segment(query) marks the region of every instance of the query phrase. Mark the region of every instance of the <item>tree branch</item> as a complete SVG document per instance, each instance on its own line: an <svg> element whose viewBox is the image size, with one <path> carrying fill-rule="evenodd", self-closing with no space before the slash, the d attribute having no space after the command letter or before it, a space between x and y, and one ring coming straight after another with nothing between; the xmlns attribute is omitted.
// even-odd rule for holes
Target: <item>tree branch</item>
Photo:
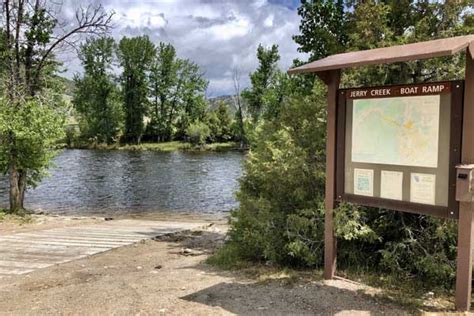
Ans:
<svg viewBox="0 0 474 316"><path fill-rule="evenodd" d="M35 75L37 78L41 70L44 66L46 61L53 51L64 42L74 35L79 34L85 34L100 35L107 32L111 27L111 23L114 12L108 13L104 12L103 7L100 5L96 7L90 5L85 8L82 7L77 10L75 17L77 22L77 26L57 39L45 52L41 58L36 68Z"/></svg>

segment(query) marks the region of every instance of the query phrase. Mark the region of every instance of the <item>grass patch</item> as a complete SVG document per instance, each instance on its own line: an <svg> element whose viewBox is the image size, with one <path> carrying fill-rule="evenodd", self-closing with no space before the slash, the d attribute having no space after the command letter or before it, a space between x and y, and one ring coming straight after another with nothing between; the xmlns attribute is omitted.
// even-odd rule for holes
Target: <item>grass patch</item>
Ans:
<svg viewBox="0 0 474 316"><path fill-rule="evenodd" d="M255 265L256 264L242 259L242 257L239 251L239 247L236 245L231 243L227 243L222 247L216 250L206 261L209 264L220 268L226 270L234 270L247 268Z"/></svg>
<svg viewBox="0 0 474 316"><path fill-rule="evenodd" d="M365 293L382 301L398 304L415 313L421 310L430 311L448 311L454 309L453 293L441 287L428 291L423 285L423 281L415 278L409 279L403 279L396 275L388 275L381 272L343 269L338 271L338 276L350 280L378 289L375 293ZM229 270L236 271L259 282L269 282L273 280L277 280L290 286L301 281L306 282L319 281L323 279L323 273L322 269L294 269L287 267L267 265L260 262L254 262L242 259L241 248L231 242L229 242L215 251L206 261L209 264L224 270Z"/></svg>
<svg viewBox="0 0 474 316"><path fill-rule="evenodd" d="M6 223L8 222L17 224L22 225L29 224L34 222L34 220L30 213L29 213L25 211L13 214L6 210L2 209L0 209L0 223Z"/></svg>
<svg viewBox="0 0 474 316"><path fill-rule="evenodd" d="M151 151L162 152L185 151L199 152L208 151L222 151L235 150L239 149L239 144L234 142L216 143L206 144L202 146L197 146L187 142L177 141L169 141L171 142L153 143L144 143L136 145L122 145L117 143L109 145L105 144L90 144L78 146L74 147L77 149L87 149L110 150L137 151Z"/></svg>
<svg viewBox="0 0 474 316"><path fill-rule="evenodd" d="M423 281L414 277L410 279L402 278L400 276L392 274L384 274L383 272L354 270L347 269L338 271L338 276L352 280L372 287L381 289L383 291L375 295L376 297L397 303L414 310L437 311L450 310L454 308L454 292L447 290L441 286L430 290L426 290L426 286L424 286Z"/></svg>

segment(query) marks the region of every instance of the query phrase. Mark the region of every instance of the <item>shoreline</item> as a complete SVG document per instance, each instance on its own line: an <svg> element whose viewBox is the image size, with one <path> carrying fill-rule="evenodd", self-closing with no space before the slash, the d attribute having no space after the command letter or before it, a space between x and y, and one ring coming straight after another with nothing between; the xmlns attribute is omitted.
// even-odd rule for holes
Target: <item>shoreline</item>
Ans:
<svg viewBox="0 0 474 316"><path fill-rule="evenodd" d="M227 225L229 213L219 214L174 213L168 212L161 212L138 214L121 214L117 215L105 214L98 215L88 214L73 215L69 214L62 214L46 213L43 211L38 211L24 216L10 215L0 216L0 236L20 233L38 231L48 229L100 223L106 221L110 221L128 219L156 221L184 222L186 223L203 222L215 225L223 226Z"/></svg>
<svg viewBox="0 0 474 316"><path fill-rule="evenodd" d="M362 284L337 280L326 282L321 280L320 270L291 270L259 264L237 271L226 271L207 263L207 258L224 243L228 226L216 224L192 230L145 240L75 260L37 269L25 275L8 275L1 278L0 293L0 310L14 314L36 313L41 314L109 314L113 313L136 314L186 314L191 310L198 315L271 314L332 314L338 312L350 314L361 310L376 314L395 313L406 314L410 309L395 302L378 297L379 290ZM340 304L332 304L335 296Z"/></svg>
<svg viewBox="0 0 474 316"><path fill-rule="evenodd" d="M64 149L89 150L119 151L143 151L166 152L182 151L187 152L225 152L230 151L245 152L249 150L246 148L240 148L239 143L235 142L212 143L201 146L181 141L172 141L168 142L162 142L158 143L152 142L146 142L139 144L124 144L116 143L108 145L109 144L99 144L95 143L85 144L77 144L70 146L64 146Z"/></svg>
<svg viewBox="0 0 474 316"><path fill-rule="evenodd" d="M83 285L89 283L91 293L100 296L104 288L116 288L124 282L140 283L144 280L151 280L142 284L145 288L166 288L172 290L165 301L154 301L145 309L149 311L159 308L164 308L171 312L181 312L191 308L189 304L180 299L183 294L199 296L196 303L201 303L201 313L216 312L206 304L208 294L224 305L217 313L229 311L224 306L234 301L236 295L246 301L245 308L238 304L240 313L256 312L269 291L281 292L277 298L270 299L264 304L268 310L280 313L294 311L304 312L303 306L290 304L294 301L305 301L315 294L319 297L314 305L308 307L311 312L330 312L332 307L320 305L334 295L335 285L322 282L319 269L289 269L260 263L256 263L236 269L223 269L206 261L225 241L227 232L229 228L226 214L211 215L154 213L142 216L132 215L114 217L111 221L128 219L164 221L189 223L197 222L209 224L198 229L163 236L114 249L98 254L30 272L26 277L21 275L4 277L0 291L12 290L14 294L9 298L17 301L16 307L28 303L23 291L34 291L43 297L48 297L52 288L57 289L56 296L60 297L61 304L67 307L68 299L71 295L78 298L78 304L83 306ZM349 312L356 310L356 306L363 305L370 311L386 313L395 310L402 313L425 310L449 311L453 303L443 296L429 298L425 297L406 298L399 290L381 287L372 279L373 275L359 275L354 272L341 273L342 278L335 281L340 292L351 303L343 309ZM46 215L32 214L32 221L25 223L17 223L9 221L0 221L0 236L77 226L103 225L107 218L95 216L78 216ZM116 305L107 303L104 297L103 305L99 304L85 308L84 313L93 313L101 311L104 306L111 312ZM210 289L222 283L230 284L232 291L222 297L220 289L208 293L206 289ZM48 311L52 302L45 298L38 307L40 311ZM156 297L145 291L139 293L140 299L151 299ZM250 285L256 290L262 289L251 295L246 295ZM0 307L10 306L10 300L0 300ZM126 288L117 292L122 296L130 294ZM48 286L37 289L37 284L47 284ZM25 311L18 307L11 310L13 312ZM78 278L69 279L74 273L79 273ZM200 297L202 290L206 293L203 301ZM169 299L178 305L166 304ZM293 289L288 297L288 287ZM298 291L309 288L313 291ZM274 303L282 300L281 304Z"/></svg>

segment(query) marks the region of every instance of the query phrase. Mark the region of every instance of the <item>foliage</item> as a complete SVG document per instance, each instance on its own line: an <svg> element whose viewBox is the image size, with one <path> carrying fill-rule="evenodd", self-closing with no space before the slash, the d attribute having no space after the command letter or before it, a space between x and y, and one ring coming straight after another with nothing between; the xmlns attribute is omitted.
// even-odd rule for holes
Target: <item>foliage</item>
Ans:
<svg viewBox="0 0 474 316"><path fill-rule="evenodd" d="M180 141L170 141L172 142L148 143L143 142L139 144L119 144L117 143L109 145L105 144L85 144L82 148L86 149L109 150L134 151L151 151L162 152L185 151L216 151L225 151L237 149L239 145L233 142L215 143L208 144L202 145L194 145L188 142Z"/></svg>
<svg viewBox="0 0 474 316"><path fill-rule="evenodd" d="M20 225L30 224L34 222L35 220L31 215L24 210L14 213L9 212L11 211L0 209L0 223L7 222L11 222Z"/></svg>
<svg viewBox="0 0 474 316"><path fill-rule="evenodd" d="M19 107L12 106L4 99L0 99L0 135L2 135L0 146L0 171L4 174L8 172L11 163L14 162L17 168L21 170L28 170L27 177L27 185L33 187L37 185L41 179L46 173L47 168L51 165L51 159L55 154L55 143L64 136L63 132L64 116L59 112L47 103L40 103L40 101L34 100L27 101Z"/></svg>
<svg viewBox="0 0 474 316"><path fill-rule="evenodd" d="M215 110L208 113L206 118L207 124L210 129L210 137L211 141L220 141L218 142L229 141L232 137L232 118L228 106L224 102L220 102Z"/></svg>
<svg viewBox="0 0 474 316"><path fill-rule="evenodd" d="M256 71L250 74L251 88L247 89L242 92L242 96L246 101L248 105L248 110L252 116L254 122L257 122L260 117L267 109L267 107L271 107L273 104L268 105L265 101L265 96L272 87L275 77L278 73L277 63L280 58L277 45L273 45L272 47L267 49L260 44L257 50L257 56L259 63L259 65Z"/></svg>
<svg viewBox="0 0 474 316"><path fill-rule="evenodd" d="M65 135L65 142L67 147L70 148L74 148L78 145L77 143L79 136L80 132L78 127L75 125L66 125L64 129Z"/></svg>
<svg viewBox="0 0 474 316"><path fill-rule="evenodd" d="M46 1L37 1L33 4L25 1L4 0L0 9L0 89L2 120L6 125L0 127L1 170L9 175L10 212L19 212L23 210L25 194L28 185L37 184L54 154L51 150L52 144L60 135L59 126L65 109L59 105L63 103L63 97L58 91L60 87L56 74L58 63L54 56L67 44L72 45L79 40L81 35L93 34L99 35L109 29L112 14L106 13L101 5L90 5L86 8L82 7L75 12L75 21L60 21L58 14L61 4L52 4Z"/></svg>
<svg viewBox="0 0 474 316"><path fill-rule="evenodd" d="M324 135L325 117L324 90L317 86L314 94L289 100L282 110L280 121L266 121L257 132L258 136L252 144L251 151L245 163L245 175L240 182L241 187L238 197L240 208L232 212L232 216L230 236L232 247L239 247L245 259L266 260L282 264L306 264L314 265L320 262L322 247L321 239L323 230L321 201L324 188L324 173L320 171L324 166Z"/></svg>
<svg viewBox="0 0 474 316"><path fill-rule="evenodd" d="M301 5L298 9L298 15L302 17L299 29L301 33L293 36L293 40L299 45L298 51L305 53L310 53L310 61L320 59L332 54L338 53L344 51L347 46L346 17L344 10L345 5L343 0L331 1L302 0Z"/></svg>
<svg viewBox="0 0 474 316"><path fill-rule="evenodd" d="M122 110L119 97L119 92L113 78L112 69L112 64L115 51L115 43L113 39L108 37L87 40L81 47L80 53L79 57L84 67L84 75L82 77L75 76L75 80L76 89L73 102L77 111L80 115L81 127L82 134L87 138L93 138L102 143L111 143L117 140L119 134L121 129L122 117Z"/></svg>
<svg viewBox="0 0 474 316"><path fill-rule="evenodd" d="M169 141L175 139L185 139L186 130L192 121L204 121L207 105L204 95L208 83L197 64L187 59L178 59L175 48L171 44L161 43L156 46L145 36L139 37L123 38L117 46L112 38L102 37L90 40L81 46L80 57L84 70L84 76L75 78L74 104L79 116L79 121L83 139L93 142L110 144L121 137L123 142L137 144L143 139L147 141ZM121 83L121 90L116 86L115 77L112 69L115 55L117 55L122 73L119 78Z"/></svg>
<svg viewBox="0 0 474 316"><path fill-rule="evenodd" d="M210 131L209 127L203 122L197 121L189 125L186 131L186 135L188 136L190 142L195 145L204 145L206 141L206 140L210 135Z"/></svg>
<svg viewBox="0 0 474 316"><path fill-rule="evenodd" d="M156 50L154 45L147 36L140 36L131 38L123 37L119 44L118 55L121 66L123 70L121 77L123 97L123 103L125 119L124 141L139 144L144 132L144 118L147 111L148 103L148 80L147 73Z"/></svg>
<svg viewBox="0 0 474 316"><path fill-rule="evenodd" d="M189 60L177 58L175 48L170 44L160 43L157 49L157 53L152 63L149 75L149 84L150 96L152 100L151 117L151 121L148 127L147 136L158 141L169 140L176 136L181 139L185 134L186 130L190 123L196 120L203 120L206 106L204 99L204 93L207 87L207 82L203 77L198 65Z"/></svg>
<svg viewBox="0 0 474 316"><path fill-rule="evenodd" d="M228 254L237 260L267 261L283 265L302 266L321 266L323 262L323 246L325 147L325 99L321 81L316 82L310 95L306 93L310 77L290 78L287 85L293 93L285 93L279 108L279 114L253 125L249 135L251 150L244 166L245 171L238 194L240 207L232 212L229 241L216 255ZM454 282L456 238L456 223L430 217L363 207L342 203L335 212L336 232L338 243L338 264L341 268L374 271L390 274L400 280L419 279L421 288L441 287L450 290ZM426 1L349 1L344 5L342 1L303 1L298 11L302 18L300 34L294 37L301 51L311 54L310 59L317 59L346 49L357 50L464 34L472 32L472 12L467 1L430 2ZM353 86L396 83L408 83L457 78L462 71L463 57L456 56L452 58L440 58L429 61L381 66L360 67L355 71L347 71L341 83L345 86ZM272 76L258 74L253 74L252 87L244 96L262 113L265 92L270 85L264 79ZM278 58L265 56L265 65ZM293 87L304 86L301 90Z"/></svg>

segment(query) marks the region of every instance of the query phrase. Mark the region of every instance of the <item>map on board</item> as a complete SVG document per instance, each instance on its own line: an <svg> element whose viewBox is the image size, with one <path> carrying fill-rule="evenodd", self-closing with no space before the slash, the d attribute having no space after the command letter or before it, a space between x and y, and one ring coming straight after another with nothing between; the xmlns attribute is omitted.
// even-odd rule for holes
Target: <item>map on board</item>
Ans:
<svg viewBox="0 0 474 316"><path fill-rule="evenodd" d="M352 142L352 161L355 162L424 167L436 168L438 164L438 147L440 112L440 95L430 95L428 96L419 96L388 98L358 99L353 101Z"/></svg>

